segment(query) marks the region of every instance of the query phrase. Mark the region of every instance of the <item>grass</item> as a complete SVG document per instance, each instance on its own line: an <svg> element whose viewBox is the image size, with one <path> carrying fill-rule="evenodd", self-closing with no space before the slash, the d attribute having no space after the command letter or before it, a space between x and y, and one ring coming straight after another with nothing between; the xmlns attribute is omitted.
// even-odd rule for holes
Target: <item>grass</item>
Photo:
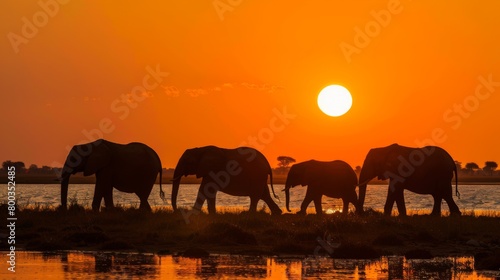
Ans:
<svg viewBox="0 0 500 280"><path fill-rule="evenodd" d="M500 255L500 212L466 212L462 217L431 217L417 210L406 217L387 217L376 211L368 211L365 216L335 214L318 216L314 214L304 216L291 214L272 216L264 208L255 213L248 213L237 207L218 209L218 215L209 215L203 212L186 216L187 208L178 213L173 213L170 208L158 208L149 213L133 208L118 207L112 211L103 211L96 213L79 205L76 199L70 199L68 210L64 211L42 204L26 205L16 210L16 248L36 251L71 250L132 251L168 254L189 254L193 252L244 254L271 255L330 255L337 258L372 258L382 255L409 255L416 252L434 256L459 256L480 254L486 260L491 255ZM6 205L1 205L0 213L7 213ZM6 241L2 240L0 249L7 249Z"/></svg>

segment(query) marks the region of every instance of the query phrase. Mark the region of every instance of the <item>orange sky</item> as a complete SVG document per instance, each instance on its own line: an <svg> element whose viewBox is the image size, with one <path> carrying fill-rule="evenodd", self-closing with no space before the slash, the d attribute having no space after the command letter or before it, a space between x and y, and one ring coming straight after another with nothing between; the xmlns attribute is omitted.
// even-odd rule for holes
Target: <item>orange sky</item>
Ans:
<svg viewBox="0 0 500 280"><path fill-rule="evenodd" d="M471 1L438 2L434 1L311 1L299 3L287 1L121 1L70 1L42 0L46 7L35 1L1 1L0 6L0 34L4 34L0 44L0 103L2 108L0 161L11 160L53 166L64 161L68 146L89 141L88 131L98 131L108 140L123 143L137 141L146 143L159 153L164 167L173 167L185 149L212 144L223 147L235 147L255 136L258 146L274 167L278 155L289 155L300 161L311 159L326 160L343 159L353 166L360 165L369 149L394 143L419 147L424 139L432 139L433 133L442 134L432 141L447 150L457 160L464 162L475 161L481 166L488 160L500 161L498 119L500 104L500 20L498 16L500 2L492 0L476 5ZM316 105L317 93L329 84L342 84L353 94L353 108L344 116L336 118L325 116ZM284 110L291 118L277 119L276 113ZM147 87L147 94L135 90ZM154 80L153 71L160 71Z"/></svg>

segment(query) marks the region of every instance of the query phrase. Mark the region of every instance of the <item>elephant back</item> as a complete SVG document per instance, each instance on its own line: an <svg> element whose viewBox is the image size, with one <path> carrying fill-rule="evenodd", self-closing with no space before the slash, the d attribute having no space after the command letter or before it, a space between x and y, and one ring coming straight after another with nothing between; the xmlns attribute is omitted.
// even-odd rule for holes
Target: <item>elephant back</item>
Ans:
<svg viewBox="0 0 500 280"><path fill-rule="evenodd" d="M243 171L248 170L246 171L253 170L263 172L268 175L271 171L271 167L268 161L264 155L259 151L253 148L249 147L240 147L236 149L227 149L225 152L226 156L226 160L232 160L236 161L243 170Z"/></svg>
<svg viewBox="0 0 500 280"><path fill-rule="evenodd" d="M306 180L313 183L315 182L332 184L339 185L351 186L355 187L358 182L356 174L350 165L345 162L341 160L336 160L329 162L323 162L315 161L316 163L310 166L306 172L307 179Z"/></svg>
<svg viewBox="0 0 500 280"><path fill-rule="evenodd" d="M340 160L336 160L331 162L330 169L334 177L338 180L340 180L344 182L349 185L354 185L354 186L358 184L358 181L356 173L350 165L344 161Z"/></svg>

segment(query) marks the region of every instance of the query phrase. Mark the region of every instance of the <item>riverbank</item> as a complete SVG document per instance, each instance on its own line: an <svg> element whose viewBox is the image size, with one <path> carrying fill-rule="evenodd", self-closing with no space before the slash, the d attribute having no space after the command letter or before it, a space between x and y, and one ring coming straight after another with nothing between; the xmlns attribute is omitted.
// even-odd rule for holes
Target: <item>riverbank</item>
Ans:
<svg viewBox="0 0 500 280"><path fill-rule="evenodd" d="M95 213L74 203L67 212L41 206L27 208L16 211L16 250L52 251L60 250L126 251L195 256L223 253L249 255L329 255L336 258L374 258L384 255L404 255L408 257L427 258L435 256L461 256L468 255L487 259L495 269L500 269L500 213L495 212L477 213L466 213L461 217L431 217L420 213L407 217L387 217L378 212L370 211L365 216L335 214L319 216L314 214L303 216L291 214L272 216L262 210L257 213L241 212L241 209L218 209L221 214L213 215L183 211L175 213L167 209L158 209L150 213L131 208ZM7 249L6 239L2 239L1 250ZM2 215L7 212L5 204L1 210Z"/></svg>

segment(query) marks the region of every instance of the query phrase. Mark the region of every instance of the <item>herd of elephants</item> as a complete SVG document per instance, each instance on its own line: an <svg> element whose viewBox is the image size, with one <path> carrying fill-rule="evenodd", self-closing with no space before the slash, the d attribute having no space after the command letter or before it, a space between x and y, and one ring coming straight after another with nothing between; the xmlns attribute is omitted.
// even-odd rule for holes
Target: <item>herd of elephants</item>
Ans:
<svg viewBox="0 0 500 280"><path fill-rule="evenodd" d="M434 199L432 215L441 215L441 200L446 200L451 215L461 215L460 211L453 199L452 184L453 172L455 172L456 195L459 196L456 164L452 157L442 148L431 146L412 148L393 144L389 146L371 149L366 156L358 179L352 167L341 159L330 162L311 160L295 164L290 168L285 185L286 207L289 212L290 188L298 185L307 186L307 191L299 213L304 214L309 204L314 201L317 215L322 213L321 201L322 195L343 200L343 213L348 213L349 202L353 204L357 213L363 213L363 206L368 182L376 177L382 180L389 179L388 193L384 209L385 214L390 215L395 201L400 215L407 215L404 199L404 189L420 194L431 194ZM258 201L263 200L268 206L272 214L280 215L282 211L272 198L268 186L269 174L271 189L275 198L271 166L262 153L250 147L241 147L234 149L227 149L214 146L206 146L186 150L177 163L172 181L172 191L171 202L173 209L177 211L177 198L181 177L191 175L202 179L194 206L194 210L200 210L206 200L209 213L216 213L216 193L220 191L233 196L250 196L250 211L256 211ZM96 174L96 181L92 209L98 212L103 198L107 208L113 208L112 188L123 192L134 193L140 198L140 208L151 210L148 198L159 173L160 195L164 201L165 196L161 186L162 165L159 157L153 149L142 143L119 144L100 139L90 143L74 146L69 153L61 174L61 204L64 209L67 205L67 195L70 175L81 172L86 176ZM355 192L359 186L359 197Z"/></svg>

